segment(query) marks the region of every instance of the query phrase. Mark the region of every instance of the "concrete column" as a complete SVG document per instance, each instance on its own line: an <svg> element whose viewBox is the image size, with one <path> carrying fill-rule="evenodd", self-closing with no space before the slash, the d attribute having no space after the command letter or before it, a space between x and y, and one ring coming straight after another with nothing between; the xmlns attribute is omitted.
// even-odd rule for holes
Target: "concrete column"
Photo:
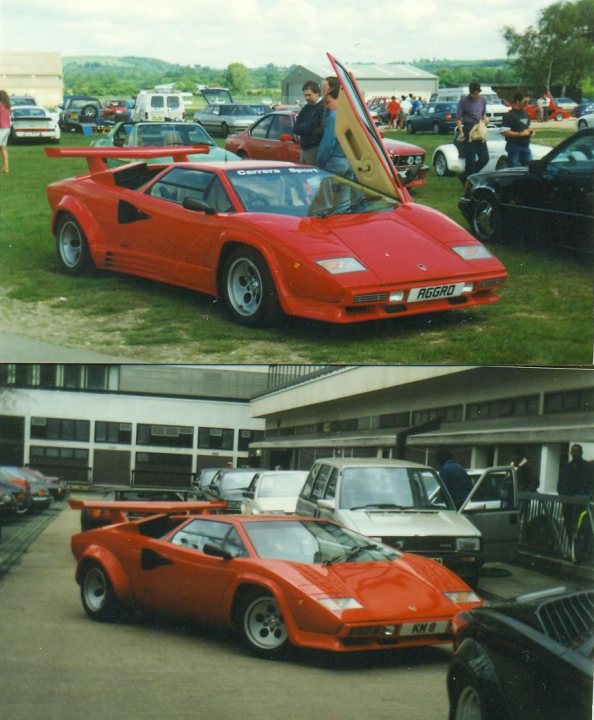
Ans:
<svg viewBox="0 0 594 720"><path fill-rule="evenodd" d="M556 493L558 479L561 448L559 444L544 444L541 448L540 477L540 482L539 491L543 493Z"/></svg>
<svg viewBox="0 0 594 720"><path fill-rule="evenodd" d="M486 446L473 446L471 453L471 462L470 467L475 468L485 468L490 465L489 454L489 448Z"/></svg>

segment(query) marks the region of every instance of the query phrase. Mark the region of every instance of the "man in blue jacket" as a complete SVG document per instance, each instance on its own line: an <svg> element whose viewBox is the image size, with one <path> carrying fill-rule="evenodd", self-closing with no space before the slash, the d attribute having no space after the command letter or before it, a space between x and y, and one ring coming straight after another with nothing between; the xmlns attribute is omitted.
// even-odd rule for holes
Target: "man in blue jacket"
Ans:
<svg viewBox="0 0 594 720"><path fill-rule="evenodd" d="M470 493L473 486L470 478L464 467L455 461L451 452L448 448L442 447L437 449L436 454L436 459L439 466L439 473L451 496L457 509L459 509Z"/></svg>
<svg viewBox="0 0 594 720"><path fill-rule="evenodd" d="M297 116L294 127L295 133L299 136L301 149L300 160L303 164L316 165L318 148L323 134L322 115L324 108L319 85L313 81L307 81L302 88L306 103Z"/></svg>

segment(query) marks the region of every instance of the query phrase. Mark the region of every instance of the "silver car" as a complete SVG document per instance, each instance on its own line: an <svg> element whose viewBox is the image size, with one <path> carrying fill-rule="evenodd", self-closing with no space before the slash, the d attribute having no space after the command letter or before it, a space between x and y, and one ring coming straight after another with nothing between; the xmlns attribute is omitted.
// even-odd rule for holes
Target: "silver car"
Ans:
<svg viewBox="0 0 594 720"><path fill-rule="evenodd" d="M244 104L229 103L225 104L211 104L194 114L194 121L199 123L209 132L225 137L232 133L238 133L250 127L264 112L262 105L254 105Z"/></svg>

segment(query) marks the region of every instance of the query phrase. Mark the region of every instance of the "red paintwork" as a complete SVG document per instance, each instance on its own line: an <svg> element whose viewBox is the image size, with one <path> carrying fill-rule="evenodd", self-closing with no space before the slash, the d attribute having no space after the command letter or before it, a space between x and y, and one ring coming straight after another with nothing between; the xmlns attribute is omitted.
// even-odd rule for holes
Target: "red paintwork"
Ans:
<svg viewBox="0 0 594 720"><path fill-rule="evenodd" d="M404 554L393 561L322 564L311 564L258 557L244 529L246 522L293 522L296 517L213 515L207 519L234 525L250 556L227 559L205 554L195 549L170 542L171 536L192 519L179 520L163 537L155 538L139 530L143 523L151 523L152 517L79 533L72 537L71 547L78 564L76 578L80 583L82 566L89 560L97 561L107 572L114 590L121 603L131 609L172 614L178 617L232 627L234 602L246 585L264 588L275 597L281 609L292 645L340 652L440 644L451 641L451 622L456 613L477 606L482 602L455 604L443 596L443 592L470 591L469 587L447 568L424 557ZM368 626L447 621L449 626L444 634L406 637L383 645L374 638L366 638L356 645L343 642L351 628ZM331 611L319 604L315 597L353 597L364 607L354 610ZM139 559L142 550L151 550L165 562L157 568L142 569Z"/></svg>
<svg viewBox="0 0 594 720"><path fill-rule="evenodd" d="M556 115L561 114L564 119L573 118L572 114L564 109L556 105L553 99L550 98L548 121L553 121ZM525 109L528 116L532 121L536 121L538 117L538 106L534 100L525 106Z"/></svg>
<svg viewBox="0 0 594 720"><path fill-rule="evenodd" d="M293 133L284 135L279 139L272 139L253 137L251 133L252 128L248 128L241 133L230 135L226 138L224 147L228 151L236 153L242 157L260 160L278 160L298 163L300 159L300 147L297 136ZM421 147L408 143L390 139L382 139L386 149L391 157L406 157L412 154L417 155L422 153L424 158L425 152ZM427 173L427 168L426 165L415 180L407 184L407 187L416 187L426 184L425 178ZM293 126L297 116L296 112L275 113L290 117ZM397 167L404 171L412 166L404 164Z"/></svg>
<svg viewBox="0 0 594 720"><path fill-rule="evenodd" d="M46 188L52 212L52 230L61 214L68 213L78 221L87 238L95 268L136 275L219 297L218 270L229 247L239 244L259 250L270 270L283 311L287 314L329 322L350 323L448 310L498 302L498 291L507 275L502 264L494 257L476 261L463 260L452 251L452 246L481 246L469 233L437 211L409 202L406 188L395 189L406 202L392 212L361 213L320 218L246 212L226 177L227 170L279 167L279 163L250 161L186 165L217 174L227 191L236 211L213 215L192 211L144 192L158 176L139 189L130 189L114 183L115 172L132 172L134 165L105 170L104 157L162 158L162 148L123 148L45 149L51 157L87 157L90 173L56 182ZM462 305L450 303L444 298L406 304L408 289L464 281L475 281L475 288ZM316 265L316 260L354 255L367 271L332 275ZM142 222L119 224L118 205L123 199L148 216ZM355 303L354 296L385 294L403 289L406 300L401 305L388 307L384 298ZM168 153L182 162L189 152L196 153L196 147L168 149ZM173 164L152 165L150 170L166 172Z"/></svg>

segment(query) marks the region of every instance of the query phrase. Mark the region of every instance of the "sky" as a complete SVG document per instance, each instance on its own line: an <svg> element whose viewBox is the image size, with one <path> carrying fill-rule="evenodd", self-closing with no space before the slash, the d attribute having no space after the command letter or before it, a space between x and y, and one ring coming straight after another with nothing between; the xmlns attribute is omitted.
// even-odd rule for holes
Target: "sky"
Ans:
<svg viewBox="0 0 594 720"><path fill-rule="evenodd" d="M552 0L430 0L147 0L57 0L0 0L0 45L3 50L26 51L60 51L63 56L84 55L132 55L155 58L184 65L195 64L225 69L231 62L239 62L251 68L272 63L279 66L325 62L327 50L346 63L411 62L420 58L475 59L504 58L507 52L500 30L507 24L520 32L537 23L541 10L551 4Z"/></svg>

